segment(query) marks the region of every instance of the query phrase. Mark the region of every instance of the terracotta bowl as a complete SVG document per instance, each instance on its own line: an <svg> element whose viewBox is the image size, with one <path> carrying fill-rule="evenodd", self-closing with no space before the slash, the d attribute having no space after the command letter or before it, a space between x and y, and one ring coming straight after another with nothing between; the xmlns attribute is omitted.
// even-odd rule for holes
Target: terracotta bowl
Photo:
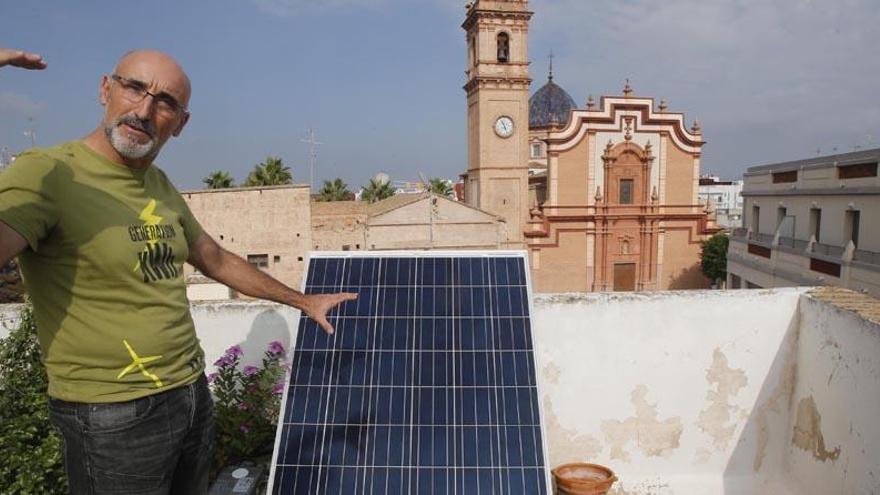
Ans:
<svg viewBox="0 0 880 495"><path fill-rule="evenodd" d="M601 465L586 463L572 463L559 466L552 470L557 489L557 494L562 495L606 495L617 478L613 471Z"/></svg>

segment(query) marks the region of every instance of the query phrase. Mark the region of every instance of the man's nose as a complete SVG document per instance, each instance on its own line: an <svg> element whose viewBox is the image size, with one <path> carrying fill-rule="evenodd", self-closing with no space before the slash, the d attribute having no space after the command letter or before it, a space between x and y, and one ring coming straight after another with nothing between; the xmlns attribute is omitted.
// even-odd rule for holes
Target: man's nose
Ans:
<svg viewBox="0 0 880 495"><path fill-rule="evenodd" d="M146 94L142 100L137 104L134 110L135 116L141 120L146 120L150 118L153 114L155 110L154 98L151 94Z"/></svg>

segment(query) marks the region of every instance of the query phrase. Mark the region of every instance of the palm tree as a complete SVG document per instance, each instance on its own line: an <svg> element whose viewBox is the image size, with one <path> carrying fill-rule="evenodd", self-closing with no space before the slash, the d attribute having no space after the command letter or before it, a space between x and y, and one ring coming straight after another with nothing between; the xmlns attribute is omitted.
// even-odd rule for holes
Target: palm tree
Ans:
<svg viewBox="0 0 880 495"><path fill-rule="evenodd" d="M448 198L454 198L454 191L451 185L447 180L439 178L432 178L427 186L427 191L439 196L442 196Z"/></svg>
<svg viewBox="0 0 880 495"><path fill-rule="evenodd" d="M337 178L331 181L324 181L323 185L316 199L318 201L344 201L352 199L353 195L349 190L347 185L341 178Z"/></svg>
<svg viewBox="0 0 880 495"><path fill-rule="evenodd" d="M263 162L255 166L248 176L244 184L245 187L265 186L284 185L292 183L292 174L289 167L285 166L280 158L270 156Z"/></svg>
<svg viewBox="0 0 880 495"><path fill-rule="evenodd" d="M388 181L381 181L374 178L370 180L368 185L363 188L361 195L361 199L370 203L374 203L383 200L392 196L395 194L394 190Z"/></svg>
<svg viewBox="0 0 880 495"><path fill-rule="evenodd" d="M212 172L201 181L207 186L207 189L221 189L234 187L234 181L229 172L216 170Z"/></svg>

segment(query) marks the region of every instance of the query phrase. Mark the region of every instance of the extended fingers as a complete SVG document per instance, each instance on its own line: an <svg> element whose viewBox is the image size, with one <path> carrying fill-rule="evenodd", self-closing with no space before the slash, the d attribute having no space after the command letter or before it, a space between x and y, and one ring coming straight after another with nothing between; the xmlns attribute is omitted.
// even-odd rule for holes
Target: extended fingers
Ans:
<svg viewBox="0 0 880 495"><path fill-rule="evenodd" d="M0 49L0 66L7 65L7 64L28 69L44 69L47 65L40 55L26 52L18 50Z"/></svg>

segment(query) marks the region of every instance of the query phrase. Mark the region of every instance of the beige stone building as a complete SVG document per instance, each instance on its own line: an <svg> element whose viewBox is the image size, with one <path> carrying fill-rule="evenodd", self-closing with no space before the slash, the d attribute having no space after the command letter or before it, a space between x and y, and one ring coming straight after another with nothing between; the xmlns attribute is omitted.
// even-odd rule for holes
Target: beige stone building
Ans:
<svg viewBox="0 0 880 495"><path fill-rule="evenodd" d="M505 223L501 218L449 199L426 193L414 194L400 194L373 204L360 201L311 202L307 185L187 191L182 193L193 213L208 233L222 246L292 287L300 287L306 258L310 251L441 249L498 249L506 239ZM237 294L186 265L185 271L190 300L206 300L236 298Z"/></svg>
<svg viewBox="0 0 880 495"><path fill-rule="evenodd" d="M728 253L728 288L755 288L789 286L835 285L863 291L880 298L880 210L880 178L878 172L880 149L875 149L753 167L749 168L744 176L744 227L733 232Z"/></svg>
<svg viewBox="0 0 880 495"><path fill-rule="evenodd" d="M505 218L509 227L505 247L529 249L534 287L539 292L673 289L706 287L708 282L699 270L700 241L718 230L711 221L711 212L697 200L703 136L698 123L688 129L682 114L667 111L665 102L656 107L652 98L634 96L628 83L621 96L601 97L598 107L591 98L584 109L578 109L572 98L553 81L552 68L548 82L529 99L528 25L532 14L526 0L477 0L470 4L463 27L467 33L468 59L467 81L469 162L465 180L465 200L471 205Z"/></svg>
<svg viewBox="0 0 880 495"><path fill-rule="evenodd" d="M264 270L284 283L299 288L305 263L305 257L312 244L309 188L305 185L283 186L183 191L183 196L193 213L206 231L224 248L244 258L253 265ZM238 296L224 286L196 273L190 265L185 265L189 294L191 300L222 299Z"/></svg>
<svg viewBox="0 0 880 495"><path fill-rule="evenodd" d="M399 194L385 200L372 204L357 201L312 203L312 237L314 250L395 250L418 249L497 249L504 244L506 237L505 223L498 217L450 199L426 193L414 194Z"/></svg>

